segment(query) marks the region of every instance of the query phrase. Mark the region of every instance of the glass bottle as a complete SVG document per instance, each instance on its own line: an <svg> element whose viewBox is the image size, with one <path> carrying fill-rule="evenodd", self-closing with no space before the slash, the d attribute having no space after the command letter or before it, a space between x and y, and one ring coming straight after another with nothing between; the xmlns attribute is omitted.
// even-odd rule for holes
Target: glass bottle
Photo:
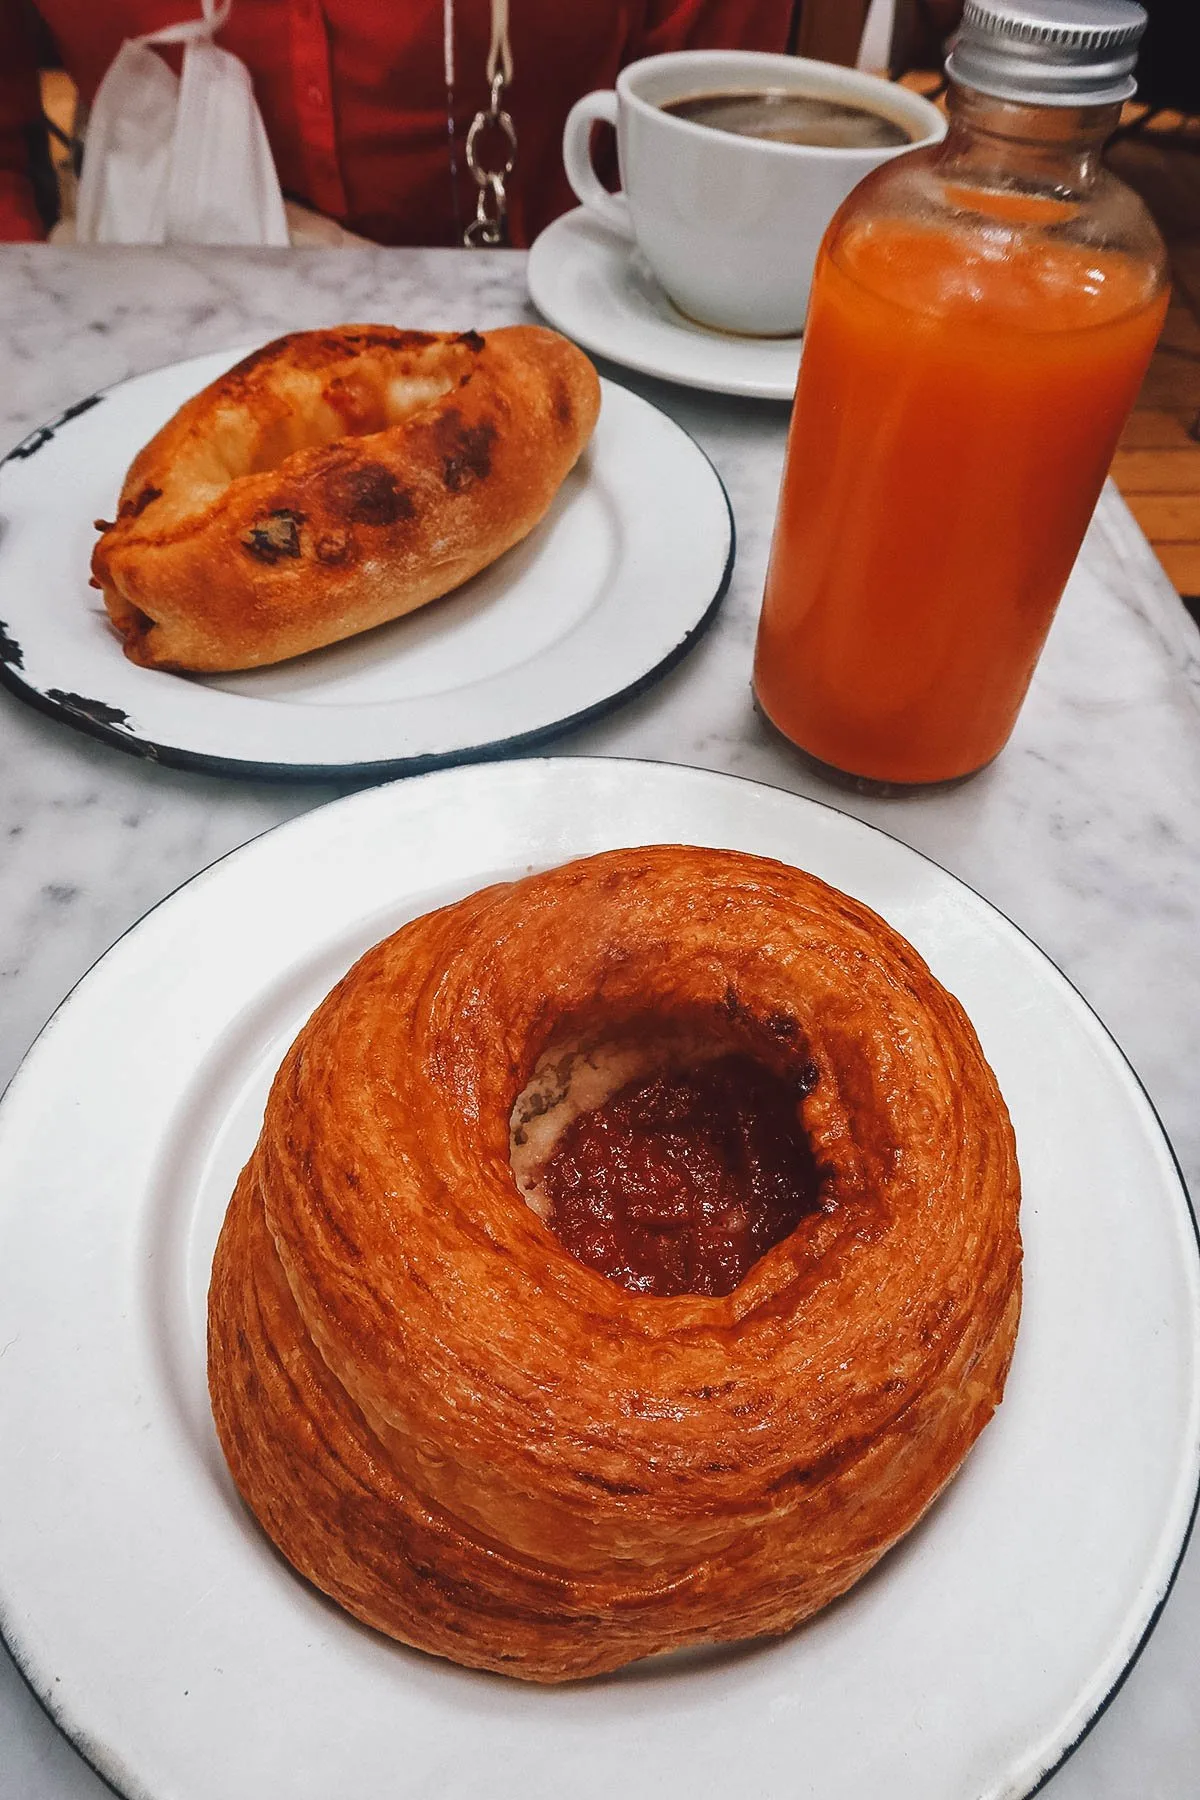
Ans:
<svg viewBox="0 0 1200 1800"><path fill-rule="evenodd" d="M970 0L948 62L950 130L941 144L891 161L859 184L831 223L818 258L755 658L755 691L766 716L812 759L865 785L910 786L962 778L991 762L1007 741L1163 321L1168 295L1164 246L1141 200L1101 166L1100 149L1119 118L1146 14L1129 0Z"/></svg>

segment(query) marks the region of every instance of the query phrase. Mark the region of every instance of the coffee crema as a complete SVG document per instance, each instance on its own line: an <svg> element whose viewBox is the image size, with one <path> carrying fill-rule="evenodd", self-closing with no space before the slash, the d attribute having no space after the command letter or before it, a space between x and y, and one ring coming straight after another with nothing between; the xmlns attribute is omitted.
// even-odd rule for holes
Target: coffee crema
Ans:
<svg viewBox="0 0 1200 1800"><path fill-rule="evenodd" d="M729 133L776 143L843 149L881 149L913 142L910 132L894 119L871 108L781 89L717 92L692 95L664 103L660 109L671 116Z"/></svg>

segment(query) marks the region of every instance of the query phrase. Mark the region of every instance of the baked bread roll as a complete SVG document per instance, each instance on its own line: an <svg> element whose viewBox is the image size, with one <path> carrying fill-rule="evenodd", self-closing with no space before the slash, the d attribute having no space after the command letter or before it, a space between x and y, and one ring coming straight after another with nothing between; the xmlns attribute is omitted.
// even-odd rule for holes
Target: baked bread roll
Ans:
<svg viewBox="0 0 1200 1800"><path fill-rule="evenodd" d="M536 326L454 335L363 325L293 334L264 346L187 402L136 457L122 487L117 522L96 521L102 533L92 558L92 574L131 660L148 667L211 672L250 668L302 654L400 616L456 588L522 539L539 522L591 435L599 410L599 382L588 359L559 334Z"/></svg>
<svg viewBox="0 0 1200 1800"><path fill-rule="evenodd" d="M365 954L305 1025L273 1082L257 1147L236 1188L214 1259L209 1312L209 1387L220 1440L237 1486L271 1538L301 1573L359 1618L406 1643L471 1666L545 1683L595 1675L651 1653L787 1630L847 1589L914 1523L949 1479L1001 1400L1020 1308L1019 1180L1007 1110L966 1016L911 947L871 911L807 874L757 857L681 846L605 853L475 895L414 921ZM563 1194L586 1161L579 1130L653 1090L667 1096L668 1125L640 1145L681 1180L678 1093L713 1089L735 1063L786 1092L816 1180L787 1235L707 1281L709 1292L647 1291L644 1265L603 1273L603 1233L569 1253L546 1189ZM761 1172L703 1228L730 1243L752 1231ZM593 1198L613 1173L639 1182L629 1141L591 1175ZM703 1233L678 1217L678 1182L650 1233Z"/></svg>

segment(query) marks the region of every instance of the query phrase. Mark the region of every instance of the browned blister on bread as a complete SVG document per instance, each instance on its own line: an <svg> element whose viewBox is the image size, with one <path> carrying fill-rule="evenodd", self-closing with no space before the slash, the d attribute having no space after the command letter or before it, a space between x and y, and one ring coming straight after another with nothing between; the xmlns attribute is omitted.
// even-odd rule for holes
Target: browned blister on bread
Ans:
<svg viewBox="0 0 1200 1800"><path fill-rule="evenodd" d="M103 530L92 559L92 572L130 659L149 667L215 671L255 667L301 654L394 619L451 591L521 540L541 519L591 436L600 406L599 381L588 359L559 334L536 326L453 334L350 325L282 337L251 355L186 403L136 457L122 486L117 521Z"/></svg>

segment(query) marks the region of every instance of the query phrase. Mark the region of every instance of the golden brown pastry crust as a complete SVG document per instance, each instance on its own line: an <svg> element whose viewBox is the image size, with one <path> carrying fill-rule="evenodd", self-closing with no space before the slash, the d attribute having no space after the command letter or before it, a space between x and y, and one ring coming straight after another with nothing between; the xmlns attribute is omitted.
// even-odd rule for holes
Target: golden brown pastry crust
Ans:
<svg viewBox="0 0 1200 1800"><path fill-rule="evenodd" d="M599 410L599 381L587 358L559 334L533 326L454 335L351 325L285 336L257 351L185 404L136 457L122 485L117 521L104 530L92 557L92 574L131 660L152 667L213 671L255 667L312 650L405 614L458 586L524 537L541 518L590 436Z"/></svg>
<svg viewBox="0 0 1200 1800"><path fill-rule="evenodd" d="M366 954L307 1023L274 1080L259 1143L237 1187L216 1254L210 1297L210 1387L218 1432L237 1485L275 1542L300 1571L363 1620L408 1643L468 1665L547 1682L596 1674L656 1651L786 1630L846 1589L915 1521L953 1473L1001 1398L1020 1307L1019 1181L1008 1114L967 1018L909 945L866 908L792 867L736 853L661 846L608 853L487 891L417 920ZM574 1261L518 1194L509 1163L509 1113L543 1050L564 1032L633 1030L648 1019L682 1019L781 1068L811 1059L819 1075L803 1114L824 1175L825 1208L768 1253L727 1298L637 1296Z"/></svg>

